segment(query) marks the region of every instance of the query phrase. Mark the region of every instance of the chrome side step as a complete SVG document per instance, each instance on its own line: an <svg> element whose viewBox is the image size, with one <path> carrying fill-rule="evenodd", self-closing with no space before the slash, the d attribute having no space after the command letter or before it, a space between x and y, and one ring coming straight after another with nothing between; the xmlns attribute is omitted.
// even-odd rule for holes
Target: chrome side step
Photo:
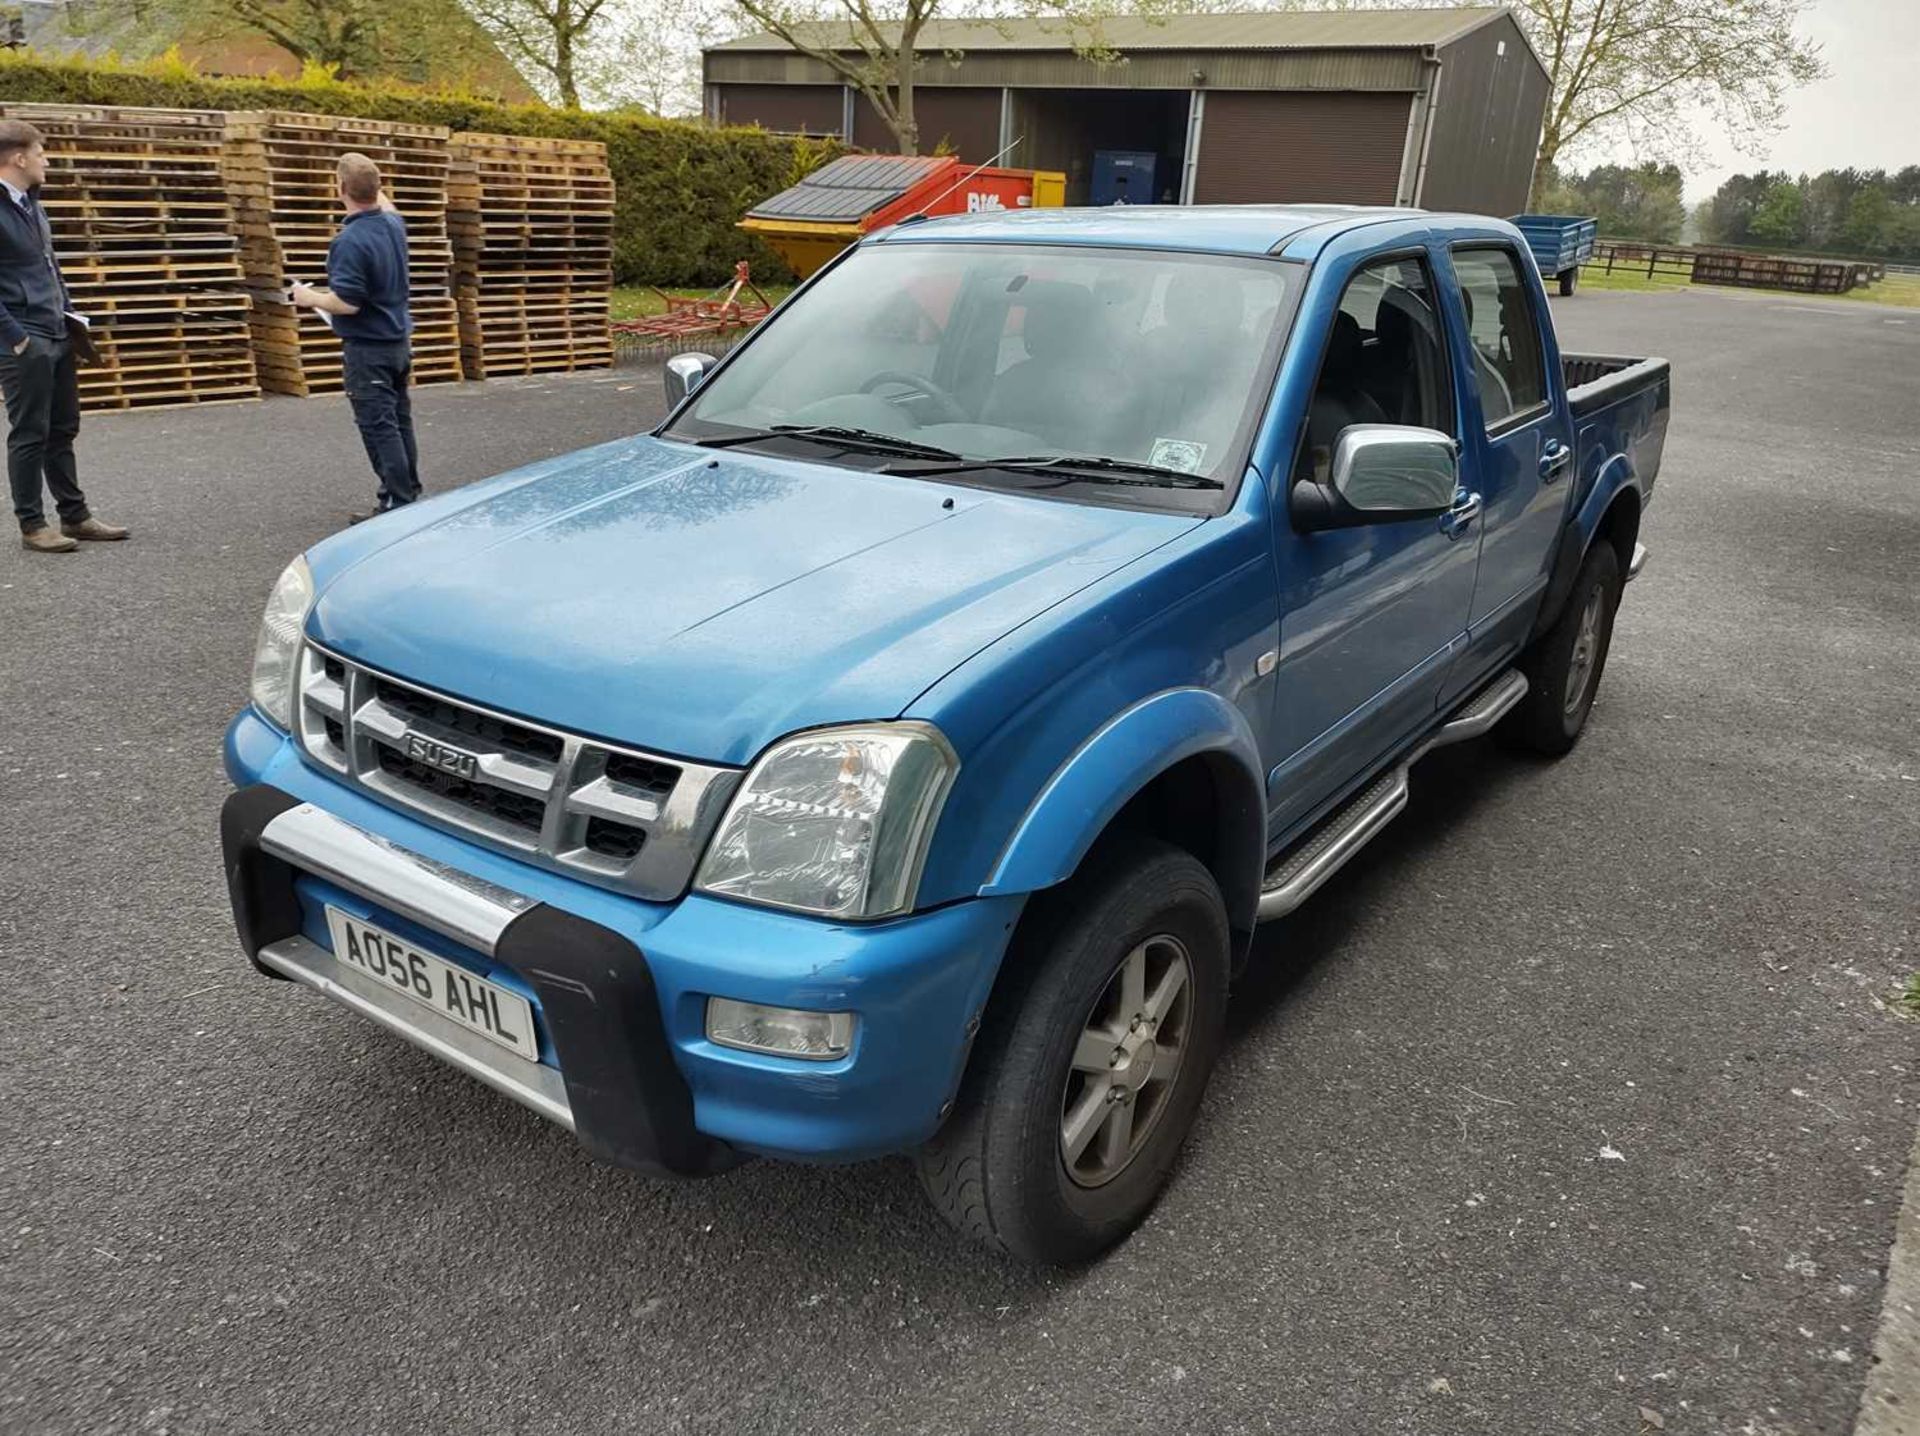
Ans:
<svg viewBox="0 0 1920 1436"><path fill-rule="evenodd" d="M1267 870L1257 908L1257 922L1271 921L1295 910L1403 810L1408 800L1411 765L1431 750L1482 736L1526 695L1529 680L1517 670L1508 670L1457 710L1452 718L1403 760L1341 806Z"/></svg>
<svg viewBox="0 0 1920 1436"><path fill-rule="evenodd" d="M1524 698L1528 689L1528 678L1517 669L1508 669L1464 705L1435 733L1416 748L1406 761L1409 765L1434 749L1470 740L1488 732L1516 705Z"/></svg>
<svg viewBox="0 0 1920 1436"><path fill-rule="evenodd" d="M1408 765L1394 767L1342 806L1266 873L1257 909L1257 922L1271 921L1295 910L1404 808L1409 794Z"/></svg>

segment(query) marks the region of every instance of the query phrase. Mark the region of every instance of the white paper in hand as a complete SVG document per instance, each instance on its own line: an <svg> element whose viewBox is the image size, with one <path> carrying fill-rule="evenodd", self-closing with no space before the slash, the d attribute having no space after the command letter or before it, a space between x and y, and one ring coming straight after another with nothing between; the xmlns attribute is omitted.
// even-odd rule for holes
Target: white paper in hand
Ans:
<svg viewBox="0 0 1920 1436"><path fill-rule="evenodd" d="M310 311L317 316L329 330L333 330L333 317L324 309L315 307ZM286 302L291 305L293 303L291 295L292 288L301 282L289 278L287 291L284 297Z"/></svg>

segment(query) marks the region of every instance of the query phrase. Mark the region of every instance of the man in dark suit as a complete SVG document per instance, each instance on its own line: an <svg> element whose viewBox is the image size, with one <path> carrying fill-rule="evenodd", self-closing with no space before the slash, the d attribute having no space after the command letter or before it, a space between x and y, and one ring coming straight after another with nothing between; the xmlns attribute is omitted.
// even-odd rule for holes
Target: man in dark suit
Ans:
<svg viewBox="0 0 1920 1436"><path fill-rule="evenodd" d="M47 173L44 136L25 121L0 118L0 388L4 393L9 428L7 467L15 513L26 549L46 553L75 552L83 541L126 540L129 531L94 519L78 484L73 446L80 420L76 351L91 354L83 320L74 314L54 255L51 230L37 195ZM60 521L58 533L49 526L42 505L42 482L53 496Z"/></svg>

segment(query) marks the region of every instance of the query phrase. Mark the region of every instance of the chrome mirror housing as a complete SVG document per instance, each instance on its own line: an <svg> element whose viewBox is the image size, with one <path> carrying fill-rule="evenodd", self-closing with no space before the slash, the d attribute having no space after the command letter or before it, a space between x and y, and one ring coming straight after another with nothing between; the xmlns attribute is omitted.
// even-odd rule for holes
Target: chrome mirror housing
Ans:
<svg viewBox="0 0 1920 1436"><path fill-rule="evenodd" d="M1335 441L1328 482L1298 482L1291 492L1289 507L1294 526L1304 532L1437 516L1452 509L1458 488L1459 450L1456 441L1441 432L1413 426L1361 424L1342 429Z"/></svg>
<svg viewBox="0 0 1920 1436"><path fill-rule="evenodd" d="M1458 484L1458 459L1455 441L1436 430L1396 425L1353 425L1341 432L1336 441L1331 474L1332 486L1349 507L1363 514L1407 518L1436 515L1451 507Z"/></svg>
<svg viewBox="0 0 1920 1436"><path fill-rule="evenodd" d="M678 408L720 362L715 356L702 352L688 352L672 356L665 362L663 378L669 410Z"/></svg>

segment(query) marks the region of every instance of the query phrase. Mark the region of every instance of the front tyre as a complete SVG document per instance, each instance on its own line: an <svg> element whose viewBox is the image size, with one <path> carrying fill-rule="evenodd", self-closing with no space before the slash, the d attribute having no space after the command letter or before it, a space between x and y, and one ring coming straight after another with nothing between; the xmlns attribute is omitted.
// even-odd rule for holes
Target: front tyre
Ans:
<svg viewBox="0 0 1920 1436"><path fill-rule="evenodd" d="M1577 267L1560 272L1558 276L1558 287L1560 295L1564 297L1572 295L1575 291L1578 279L1579 271Z"/></svg>
<svg viewBox="0 0 1920 1436"><path fill-rule="evenodd" d="M1039 1265L1085 1261L1122 1239L1151 1210L1192 1123L1222 1042L1231 944L1224 904L1209 871L1188 853L1149 838L1103 844L1067 885L1037 897L1007 955L1002 978L952 1116L917 1158L921 1183L940 1214L959 1231L1007 1255Z"/></svg>

